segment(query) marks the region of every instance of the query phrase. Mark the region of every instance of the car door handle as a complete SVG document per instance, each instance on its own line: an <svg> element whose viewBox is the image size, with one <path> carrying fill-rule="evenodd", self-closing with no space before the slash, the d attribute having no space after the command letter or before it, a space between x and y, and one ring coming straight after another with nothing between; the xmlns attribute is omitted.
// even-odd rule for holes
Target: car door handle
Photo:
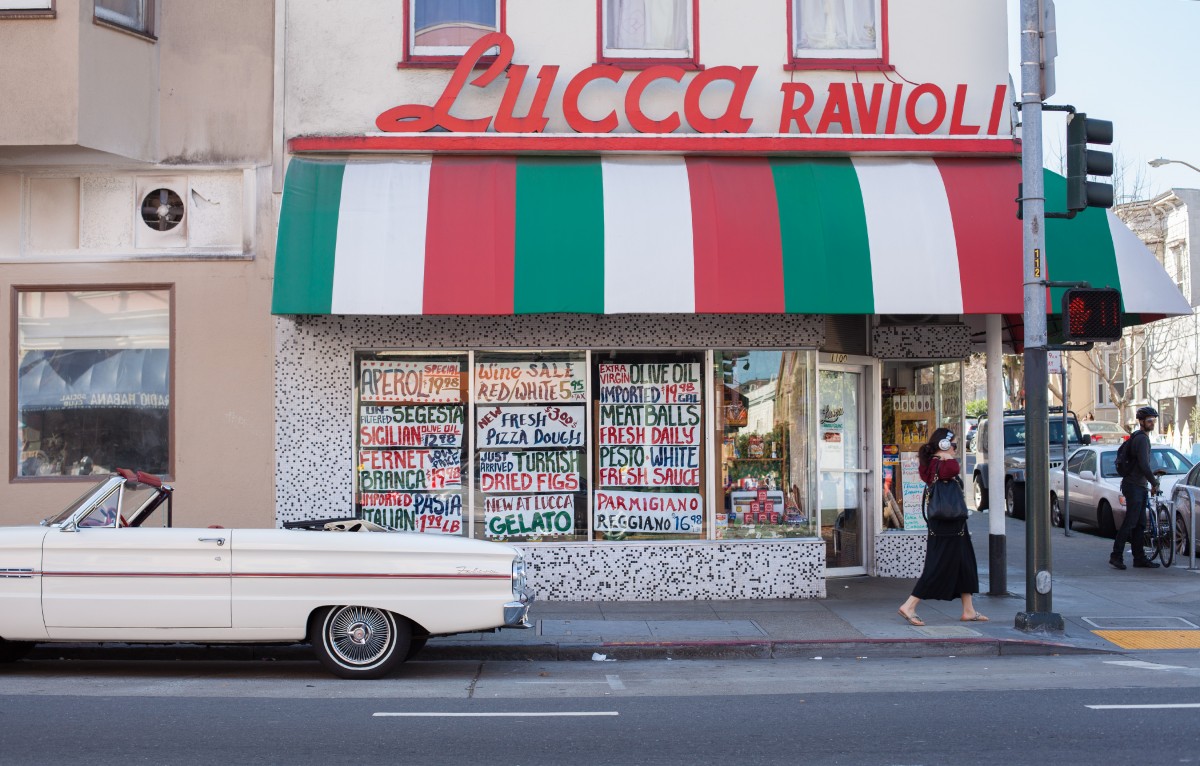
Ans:
<svg viewBox="0 0 1200 766"><path fill-rule="evenodd" d="M223 546L225 542L225 537L216 537L214 538L199 538L199 542L215 542L219 546Z"/></svg>

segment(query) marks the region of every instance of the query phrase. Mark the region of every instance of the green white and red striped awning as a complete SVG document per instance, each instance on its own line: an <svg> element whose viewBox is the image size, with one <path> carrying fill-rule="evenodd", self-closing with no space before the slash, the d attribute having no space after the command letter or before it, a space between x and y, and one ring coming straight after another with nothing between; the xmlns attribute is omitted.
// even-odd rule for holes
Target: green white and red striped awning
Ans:
<svg viewBox="0 0 1200 766"><path fill-rule="evenodd" d="M1019 164L1011 160L951 158L599 157L472 157L440 156L341 161L292 160L287 174L279 229L273 314L496 315L560 312L592 313L1022 314L1021 222L1015 217ZM1121 288L1127 313L1151 317L1190 313L1190 308L1154 256L1113 214L1094 208L1071 220L1047 221L1046 267L1049 279ZM1064 179L1046 172L1048 208L1063 209Z"/></svg>

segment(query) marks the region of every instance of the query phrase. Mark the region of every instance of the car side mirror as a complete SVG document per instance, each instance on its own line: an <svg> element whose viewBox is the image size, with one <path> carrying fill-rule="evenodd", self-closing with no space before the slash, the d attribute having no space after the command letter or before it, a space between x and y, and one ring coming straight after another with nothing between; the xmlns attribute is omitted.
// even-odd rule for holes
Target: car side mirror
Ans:
<svg viewBox="0 0 1200 766"><path fill-rule="evenodd" d="M1090 470L1081 471L1079 475L1081 479L1089 481L1094 481L1096 477L1095 473Z"/></svg>
<svg viewBox="0 0 1200 766"><path fill-rule="evenodd" d="M1082 434L1082 444L1087 445L1092 444L1092 436L1089 434Z"/></svg>

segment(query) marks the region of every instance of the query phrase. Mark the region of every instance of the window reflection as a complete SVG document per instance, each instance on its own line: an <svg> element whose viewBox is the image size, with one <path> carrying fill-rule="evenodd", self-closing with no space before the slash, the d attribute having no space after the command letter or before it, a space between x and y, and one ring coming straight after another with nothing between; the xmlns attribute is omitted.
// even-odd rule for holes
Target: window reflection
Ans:
<svg viewBox="0 0 1200 766"><path fill-rule="evenodd" d="M714 352L714 388L717 400L715 432L719 451L724 502L716 514L716 537L727 539L813 536L812 502L809 478L809 437L811 424L807 404L810 397L812 361L810 352L729 350Z"/></svg>

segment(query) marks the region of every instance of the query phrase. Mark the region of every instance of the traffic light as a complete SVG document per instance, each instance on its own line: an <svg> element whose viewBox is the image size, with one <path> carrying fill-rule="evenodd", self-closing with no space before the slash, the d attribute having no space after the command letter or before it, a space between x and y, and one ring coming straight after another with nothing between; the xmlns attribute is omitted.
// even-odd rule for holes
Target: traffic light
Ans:
<svg viewBox="0 0 1200 766"><path fill-rule="evenodd" d="M1122 318L1121 295L1118 290L1111 288L1072 288L1065 291L1062 301L1063 331L1066 341L1099 342L1111 342L1119 340L1122 336Z"/></svg>
<svg viewBox="0 0 1200 766"><path fill-rule="evenodd" d="M1069 115L1067 127L1067 208L1071 211L1081 211L1088 207L1111 208L1114 201L1113 186L1109 183L1088 181L1087 176L1112 177L1114 168L1112 153L1090 149L1087 144L1111 145L1113 141L1113 125L1111 121L1090 119L1082 111Z"/></svg>

